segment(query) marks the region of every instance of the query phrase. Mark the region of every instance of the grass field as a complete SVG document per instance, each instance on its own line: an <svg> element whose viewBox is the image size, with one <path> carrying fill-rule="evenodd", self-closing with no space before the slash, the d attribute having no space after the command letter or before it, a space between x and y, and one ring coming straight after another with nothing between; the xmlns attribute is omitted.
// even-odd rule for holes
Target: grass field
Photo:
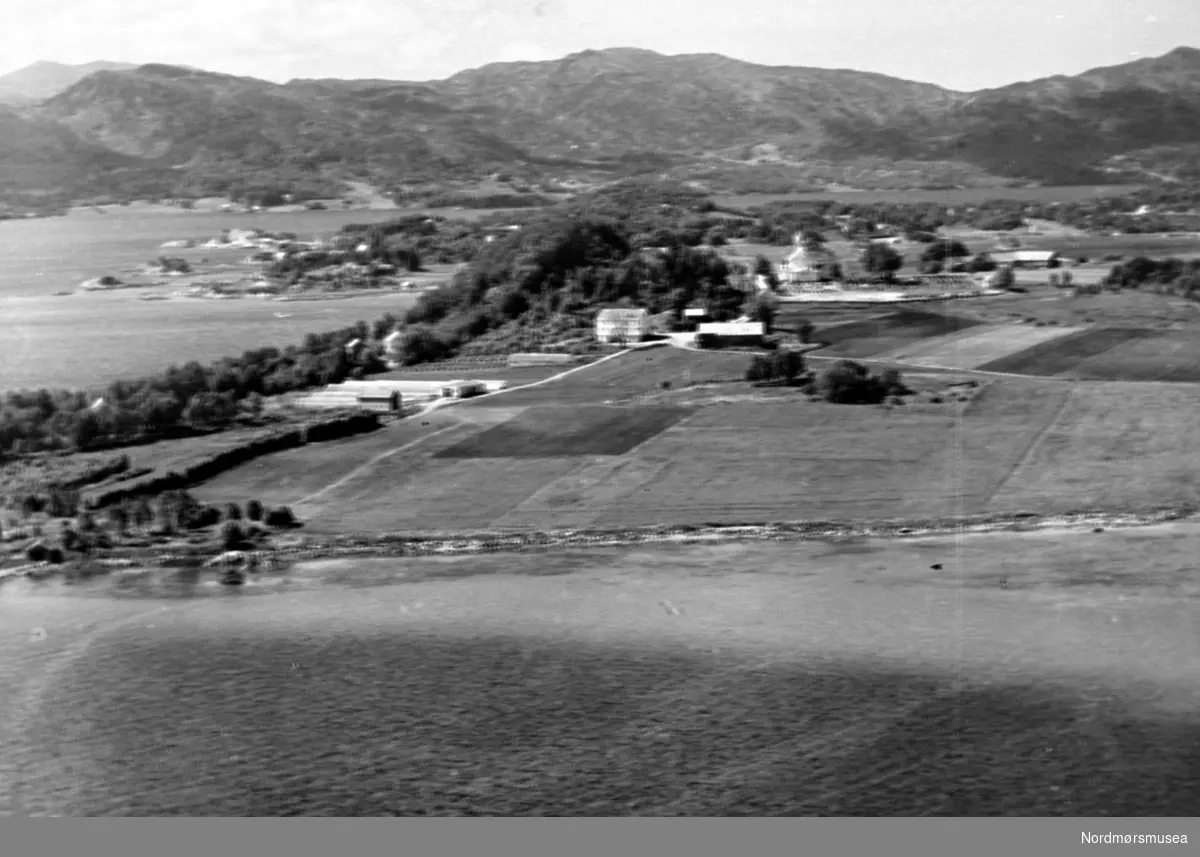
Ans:
<svg viewBox="0 0 1200 857"><path fill-rule="evenodd" d="M1195 436L1195 415L1200 412L1200 388L1187 385L1139 385L1128 382L1092 385L1069 385L1071 392L1062 413L995 497L993 508L1000 510L1029 507L1113 508L1162 504L1200 502L1200 463L1192 453L1190 442Z"/></svg>
<svg viewBox="0 0 1200 857"><path fill-rule="evenodd" d="M1059 415L1093 400L1111 416L1114 433L1125 419L1137 419L1149 400L1104 391L1105 384L1014 378L987 381L968 402L931 403L928 398L891 410L812 403L800 394L759 395L739 382L745 356L657 349L601 363L537 388L470 400L365 437L267 456L220 477L196 491L206 501L260 499L292 505L310 531L454 531L631 526L956 515L1017 508L1052 513L1076 509L1082 497L1077 492L1053 494L1010 476L1027 471L1044 438L1058 432L1081 449L1044 463L1038 477L1053 483L1061 462L1064 485L1074 480L1075 456L1088 455L1089 431L1064 429ZM1161 506L1179 497L1177 478L1160 467L1161 446L1180 445L1181 422L1158 435L1157 446L1130 446L1128 455L1105 464L1103 485L1117 486L1126 478L1161 487ZM699 378L726 371L730 384L709 388L661 390L663 376L677 379L687 366ZM1104 488L1111 505L1136 511L1156 498L1152 489L1132 493L1124 503L1117 488ZM1154 407L1182 422L1193 412L1193 405L1163 393ZM1013 337L1044 329L1021 326L990 338L991 348L1014 348ZM618 408L601 404L615 398L627 402Z"/></svg>
<svg viewBox="0 0 1200 857"><path fill-rule="evenodd" d="M423 381L446 380L506 380L513 386L539 381L574 367L572 365L558 366L560 365L474 368L468 365L447 369L431 369L406 367L383 373L370 375L366 380L406 380Z"/></svg>
<svg viewBox="0 0 1200 857"><path fill-rule="evenodd" d="M659 390L665 380L676 386L709 381L741 381L749 359L745 354L735 353L689 351L668 347L661 347L637 351L625 356L584 368L564 378L531 389L505 393L500 401L507 407L547 404L573 404L602 403L613 399L626 398ZM491 407L490 401L485 398L458 406L466 408Z"/></svg>
<svg viewBox="0 0 1200 857"><path fill-rule="evenodd" d="M1195 330L1153 331L1153 335L1127 341L1103 353L1085 360L1071 370L1071 374L1082 379L1101 380L1200 382L1200 341Z"/></svg>
<svg viewBox="0 0 1200 857"><path fill-rule="evenodd" d="M1076 329L1052 326L1044 327L1011 324L982 327L963 335L930 340L887 354L887 358L921 366L938 366L959 369L974 369L981 368L1014 353L1020 353L1029 348L1051 342L1075 333Z"/></svg>
<svg viewBox="0 0 1200 857"><path fill-rule="evenodd" d="M1091 357L1100 355L1127 342L1136 342L1145 338L1158 339L1154 331L1138 328L1102 328L1091 328L1038 344L975 367L987 371L1042 376L1052 376L1071 372L1082 362Z"/></svg>
<svg viewBox="0 0 1200 857"><path fill-rule="evenodd" d="M331 561L303 565L281 580L281 592L169 599L90 597L110 589L46 595L24 583L0 597L0 682L12 703L0 710L0 811L17 815L110 816L933 816L1192 817L1200 801L1195 634L1197 615L1194 531L1115 530L1100 534L1050 532L878 541L662 546L480 557ZM138 583L100 584L138 597Z"/></svg>
<svg viewBox="0 0 1200 857"><path fill-rule="evenodd" d="M258 499L266 505L291 505L338 480L357 467L364 466L380 456L387 456L415 441L462 426L462 421L436 412L427 416L398 421L369 434L273 453L226 472L189 490L201 501L211 503L232 501L242 503L250 499ZM468 424L465 431L475 430Z"/></svg>
<svg viewBox="0 0 1200 857"><path fill-rule="evenodd" d="M943 314L927 310L906 308L879 316L820 328L814 335L814 340L828 344L817 352L820 356L854 358L865 358L892 351L918 340L954 333L973 327L980 322L962 316Z"/></svg>
<svg viewBox="0 0 1200 857"><path fill-rule="evenodd" d="M602 406L558 407L531 407L513 418L438 452L435 457L446 459L571 457L576 456L621 456L690 414L687 409L661 405L635 408L615 408Z"/></svg>
<svg viewBox="0 0 1200 857"><path fill-rule="evenodd" d="M1050 288L1034 288L1029 293L998 296L972 301L969 305L971 315L991 321L1008 321L1029 319L1062 325L1097 324L1110 327L1134 327L1165 328L1183 324L1195 325L1200 321L1200 304L1175 297L1136 291L1106 292L1101 294L1074 296L1069 291Z"/></svg>

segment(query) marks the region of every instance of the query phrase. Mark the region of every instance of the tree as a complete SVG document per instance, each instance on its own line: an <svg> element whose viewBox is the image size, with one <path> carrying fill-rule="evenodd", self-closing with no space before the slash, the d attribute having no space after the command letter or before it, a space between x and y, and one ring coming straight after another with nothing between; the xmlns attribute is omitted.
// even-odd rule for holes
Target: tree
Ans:
<svg viewBox="0 0 1200 857"><path fill-rule="evenodd" d="M262 520L264 510L260 501L256 500L251 500L246 503L245 510L247 519L256 522Z"/></svg>
<svg viewBox="0 0 1200 857"><path fill-rule="evenodd" d="M776 377L780 378L790 385L794 383L805 372L806 363L802 353L792 348L779 348L772 356Z"/></svg>
<svg viewBox="0 0 1200 857"><path fill-rule="evenodd" d="M750 318L763 324L764 332L768 334L772 333L772 326L778 310L778 302L770 292L758 292L747 301L746 313Z"/></svg>
<svg viewBox="0 0 1200 857"><path fill-rule="evenodd" d="M269 526L277 528L289 528L295 526L297 522L291 510L286 506L281 506L270 510L265 517L265 523Z"/></svg>
<svg viewBox="0 0 1200 857"><path fill-rule="evenodd" d="M811 343L816 329L812 321L805 319L799 319L795 328L796 332L802 343L807 344Z"/></svg>
<svg viewBox="0 0 1200 857"><path fill-rule="evenodd" d="M211 428L224 426L235 418L237 411L237 406L230 395L225 393L200 392L191 398L183 414L183 419L191 425L201 428Z"/></svg>
<svg viewBox="0 0 1200 857"><path fill-rule="evenodd" d="M995 262L987 252L981 252L972 259L968 266L968 270L973 273L988 272L995 270L997 266Z"/></svg>
<svg viewBox="0 0 1200 857"><path fill-rule="evenodd" d="M228 521L238 521L243 517L241 508L234 502L228 502L225 507L225 519Z"/></svg>
<svg viewBox="0 0 1200 857"><path fill-rule="evenodd" d="M944 262L949 258L964 258L969 256L970 252L962 242L955 240L948 241L936 241L930 244L922 253L920 259L922 263Z"/></svg>
<svg viewBox="0 0 1200 857"><path fill-rule="evenodd" d="M750 362L745 371L745 379L750 383L763 382L769 382L775 380L776 374L776 366L770 356L763 354L752 355Z"/></svg>
<svg viewBox="0 0 1200 857"><path fill-rule="evenodd" d="M756 256L754 268L754 273L756 277L761 276L765 278L767 282L773 290L778 288L779 284L779 279L774 266L771 263L766 257L760 254Z"/></svg>
<svg viewBox="0 0 1200 857"><path fill-rule="evenodd" d="M819 390L827 402L838 404L878 404L887 398L887 390L883 381L878 376L872 376L864 365L848 360L841 360L824 372L819 379Z"/></svg>
<svg viewBox="0 0 1200 857"><path fill-rule="evenodd" d="M219 535L219 542L223 549L228 550L236 550L243 544L245 535L241 527L236 521L228 520L221 527Z"/></svg>
<svg viewBox="0 0 1200 857"><path fill-rule="evenodd" d="M114 534L123 535L127 532L128 519L126 511L122 506L115 505L110 507L107 511L107 516L109 525Z"/></svg>
<svg viewBox="0 0 1200 857"><path fill-rule="evenodd" d="M872 243L864 250L861 262L863 268L867 273L875 276L885 281L890 281L903 264L903 257L890 246L880 243Z"/></svg>
<svg viewBox="0 0 1200 857"><path fill-rule="evenodd" d="M155 517L154 511L148 498L142 496L138 500L134 507L134 521L136 526L143 532L153 525Z"/></svg>
<svg viewBox="0 0 1200 857"><path fill-rule="evenodd" d="M1015 274L1012 267L1007 265L999 268L995 273L991 281L991 286L994 288L1007 290L1013 288L1016 282Z"/></svg>

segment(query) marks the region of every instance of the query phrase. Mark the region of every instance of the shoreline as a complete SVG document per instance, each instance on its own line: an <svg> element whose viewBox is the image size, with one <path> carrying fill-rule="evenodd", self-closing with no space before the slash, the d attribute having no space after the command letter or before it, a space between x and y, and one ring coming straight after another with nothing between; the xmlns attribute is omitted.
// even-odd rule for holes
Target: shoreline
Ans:
<svg viewBox="0 0 1200 857"><path fill-rule="evenodd" d="M1090 531L1165 528L1196 528L1200 533L1200 517L1192 510L1169 508L1144 513L1094 512L1044 516L1030 511L955 519L893 519L832 522L806 521L699 526L661 525L610 530L569 529L503 533L365 533L310 537L314 542L236 552L240 559L251 557L286 566L318 560L514 554L543 551L666 545L713 545L851 540L872 540L890 543L916 539L980 536L1002 533L1025 535L1083 535ZM161 569L190 564L217 572L231 564L217 561L228 552L214 548L186 553L159 551L96 560L112 570L123 568ZM50 568L47 564L28 564L0 571L0 584Z"/></svg>

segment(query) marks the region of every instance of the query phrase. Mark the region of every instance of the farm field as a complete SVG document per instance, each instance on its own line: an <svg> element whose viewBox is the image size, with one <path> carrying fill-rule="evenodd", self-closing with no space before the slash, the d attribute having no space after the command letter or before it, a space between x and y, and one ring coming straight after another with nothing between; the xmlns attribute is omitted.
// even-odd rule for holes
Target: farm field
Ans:
<svg viewBox="0 0 1200 857"><path fill-rule="evenodd" d="M1010 321L1027 319L1070 326L1094 323L1110 327L1134 327L1167 328L1200 322L1200 304L1176 297L1132 290L1075 296L1068 291L1046 287L1036 288L1029 293L988 297L970 303L970 315L990 321Z"/></svg>
<svg viewBox="0 0 1200 857"><path fill-rule="evenodd" d="M235 502L242 503L250 499L258 499L266 505L293 505L309 495L325 488L339 479L381 457L389 457L406 445L443 431L449 434L454 429L473 431L475 423L466 423L445 413L435 412L425 416L397 421L368 434L272 453L225 472L210 480L189 490L198 499L205 503Z"/></svg>
<svg viewBox="0 0 1200 857"><path fill-rule="evenodd" d="M884 815L1193 817L1200 798L1197 713L1195 527L1008 533L880 541L670 545L466 557L320 561L300 565L271 594L163 599L144 596L138 580L113 578L65 591L22 581L0 593L0 683L17 703L0 710L0 808L22 815L99 816L879 816ZM140 597L93 597L110 591Z"/></svg>
<svg viewBox="0 0 1200 857"><path fill-rule="evenodd" d="M656 347L635 351L627 355L582 369L562 379L533 388L505 393L494 401L508 407L542 404L560 405L596 403L657 391L665 380L676 386L709 381L742 381L749 359L746 354L730 352L702 352L666 347ZM455 408L491 407L491 400L484 398L466 402Z"/></svg>
<svg viewBox="0 0 1200 857"><path fill-rule="evenodd" d="M813 340L829 343L815 353L823 357L866 358L895 350L913 342L965 330L980 323L964 316L943 314L926 310L906 308L874 317L821 328L814 333Z"/></svg>
<svg viewBox="0 0 1200 857"><path fill-rule="evenodd" d="M826 347L816 350L815 355L852 359L864 358L890 352L926 338L941 336L973 328L980 323L972 318L902 307L901 310L818 329L812 337L814 341L828 343Z"/></svg>
<svg viewBox="0 0 1200 857"><path fill-rule="evenodd" d="M1091 357L1101 355L1128 342L1136 342L1143 339L1158 340L1157 332L1140 328L1124 328L1098 327L1087 329L1048 341L1039 343L976 367L985 371L1042 376L1052 376L1067 373L1078 375L1071 371Z"/></svg>
<svg viewBox="0 0 1200 857"><path fill-rule="evenodd" d="M965 335L935 339L887 354L883 359L894 360L918 366L938 366L959 369L979 369L1011 354L1020 353L1029 348L1051 342L1076 333L1080 328L1053 327L1037 327L1026 325L1010 324L982 327Z"/></svg>
<svg viewBox="0 0 1200 857"><path fill-rule="evenodd" d="M661 388L661 380L691 367L695 380L724 368L732 382L741 378L745 355L655 349L621 357L535 389L469 400L364 437L265 456L201 486L196 494L207 503L260 497L266 503L291 505L311 532L372 531L453 532L539 528L632 526L958 515L1017 508L1052 513L1077 509L1080 494L1050 494L1009 477L1027 466L1042 437L1057 432L1091 445L1089 430L1063 429L1059 414L1097 400L1096 413L1111 413L1113 431L1148 407L1180 422L1195 412L1192 403L1149 391L1142 398L1105 391L1105 384L1014 378L988 380L968 402L916 403L888 410L810 402L803 395L758 395L741 383L712 388L709 396ZM1096 471L1112 503L1124 509L1168 504L1180 496L1176 478L1159 467L1166 447L1134 445ZM1052 485L1060 463L1069 482L1084 451L1044 462L1038 473ZM1124 479L1143 480L1148 487L1123 501L1117 488ZM1178 446L1184 430L1182 421L1161 433L1160 443Z"/></svg>
<svg viewBox="0 0 1200 857"><path fill-rule="evenodd" d="M371 381L390 380L432 381L437 380L506 380L513 386L539 381L582 364L532 366L473 368L469 365L448 369L402 368L387 372L369 375L366 379Z"/></svg>
<svg viewBox="0 0 1200 857"><path fill-rule="evenodd" d="M1084 360L1071 369L1070 374L1081 379L1092 380L1158 381L1177 382L1200 382L1200 336L1193 330L1153 331L1153 335L1130 340L1100 354Z"/></svg>
<svg viewBox="0 0 1200 857"><path fill-rule="evenodd" d="M688 409L664 405L634 408L616 408L604 406L532 407L509 419L436 454L436 458L455 459L540 458L586 456L621 456L691 414Z"/></svg>
<svg viewBox="0 0 1200 857"><path fill-rule="evenodd" d="M1192 453L1190 442L1196 436L1195 415L1200 412L1200 388L1190 385L1109 383L1067 385L1071 391L1060 416L1031 450L1027 458L996 494L991 508L1000 511L1030 507L1114 508L1200 502L1200 462Z"/></svg>

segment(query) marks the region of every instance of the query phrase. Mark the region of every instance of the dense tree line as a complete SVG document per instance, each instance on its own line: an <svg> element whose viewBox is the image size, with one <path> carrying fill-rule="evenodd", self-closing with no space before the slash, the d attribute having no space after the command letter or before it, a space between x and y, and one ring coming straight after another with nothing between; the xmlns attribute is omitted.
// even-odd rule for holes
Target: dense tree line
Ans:
<svg viewBox="0 0 1200 857"><path fill-rule="evenodd" d="M1177 258L1155 259L1136 257L1113 267L1102 283L1103 288L1116 289L1149 289L1200 301L1200 260L1195 259L1185 260Z"/></svg>
<svg viewBox="0 0 1200 857"><path fill-rule="evenodd" d="M302 345L279 349L272 347L253 350L206 365L193 361L141 379L114 381L101 391L36 390L7 392L0 399L0 454L28 453L46 450L85 450L226 427L236 420L260 417L263 397L335 383L387 368L376 348L346 349L347 342L357 338L366 344L374 334L385 334L397 323L395 317L384 316L372 326L364 322L340 330L309 334Z"/></svg>

